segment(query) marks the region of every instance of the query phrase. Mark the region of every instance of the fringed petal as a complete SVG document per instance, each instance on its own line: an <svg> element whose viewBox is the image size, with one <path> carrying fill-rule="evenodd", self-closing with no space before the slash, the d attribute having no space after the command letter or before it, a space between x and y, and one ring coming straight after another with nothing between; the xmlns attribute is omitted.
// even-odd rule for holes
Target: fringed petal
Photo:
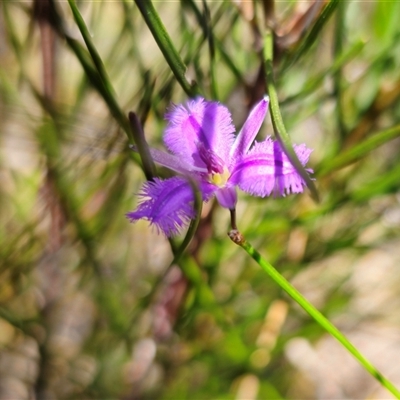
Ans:
<svg viewBox="0 0 400 400"><path fill-rule="evenodd" d="M201 142L206 149L210 150L219 156L223 161L227 163L229 156L229 151L234 141L234 137L233 133L235 129L232 123L231 115L228 109L219 103L206 101L202 98L198 98L187 102L187 109L182 105L175 106L167 113L165 117L168 123L164 136L164 142L168 149L175 154L180 156L187 162L201 168L207 167L198 152L198 143Z"/></svg>
<svg viewBox="0 0 400 400"><path fill-rule="evenodd" d="M194 197L193 190L189 182L185 178L179 177L175 177L165 180L155 178L154 181L149 181L144 184L139 195L140 199L138 208L134 211L126 214L131 223L141 219L146 219L160 231L169 237L177 235L183 227L187 225L190 220L195 217L195 212L193 208Z"/></svg>
<svg viewBox="0 0 400 400"><path fill-rule="evenodd" d="M180 231L184 227L195 217L195 211L193 207L194 199L193 187L187 178L183 177L175 177L165 180L154 178L154 181L146 181L138 195L140 199L138 207L135 211L127 213L126 216L131 222L135 222L140 219L146 219L160 231L169 237L176 236ZM203 201L208 201L212 196L216 190L215 186L207 182L199 182L199 188Z"/></svg>
<svg viewBox="0 0 400 400"><path fill-rule="evenodd" d="M252 195L263 197L268 196L272 193L276 196L284 196L291 193L299 193L303 191L305 183L283 151L281 146L278 141L273 141L268 137L266 140L260 143L256 143L249 153L241 158L236 164L228 181L232 185L237 185L244 191ZM305 145L294 145L295 152L303 166L308 162L309 156L312 150L308 149Z"/></svg>

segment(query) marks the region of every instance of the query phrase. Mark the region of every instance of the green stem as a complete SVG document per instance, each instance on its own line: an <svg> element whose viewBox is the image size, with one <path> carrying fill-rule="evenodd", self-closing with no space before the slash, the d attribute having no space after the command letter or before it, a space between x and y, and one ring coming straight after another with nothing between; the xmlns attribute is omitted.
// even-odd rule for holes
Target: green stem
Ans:
<svg viewBox="0 0 400 400"><path fill-rule="evenodd" d="M234 243L242 247L261 267L275 282L315 320L318 324L336 339L353 355L366 370L397 398L400 399L400 391L372 365L346 337L325 317L299 292L267 261L262 257L258 251L254 249L252 245L248 243L240 232L236 230L229 231L229 236Z"/></svg>
<svg viewBox="0 0 400 400"><path fill-rule="evenodd" d="M190 84L185 77L186 71L186 67L175 47L151 1L152 0L134 0L142 15L153 36L171 69L177 80L188 96L193 97L200 93L197 84Z"/></svg>
<svg viewBox="0 0 400 400"><path fill-rule="evenodd" d="M323 28L341 1L342 0L331 0L325 7L316 21L309 33L304 39L298 47L293 56L284 63L282 70L284 71L299 60L312 46L316 40L320 38L320 34Z"/></svg>
<svg viewBox="0 0 400 400"><path fill-rule="evenodd" d="M111 113L121 127L125 132L130 140L134 142L128 119L119 106L117 101L113 95L100 77L97 71L93 66L91 61L88 57L87 51L74 39L65 34L65 37L68 45L72 49L85 71L86 75L93 86L100 94L106 103Z"/></svg>
<svg viewBox="0 0 400 400"><path fill-rule="evenodd" d="M271 31L267 29L264 40L264 51L265 69L267 85L267 89L270 101L270 112L275 135L281 144L284 151L298 172L306 183L311 192L313 198L317 201L319 198L317 190L313 182L299 160L294 150L289 136L284 125L280 110L278 97L273 74L273 36Z"/></svg>
<svg viewBox="0 0 400 400"><path fill-rule="evenodd" d="M74 0L68 0L75 21L81 33L90 54L94 64L103 82L107 86L107 90L115 96L114 90L111 84L107 73L102 60L93 42L90 34L85 22L76 5Z"/></svg>
<svg viewBox="0 0 400 400"><path fill-rule="evenodd" d="M90 59L87 53L77 41L64 32L63 28L60 23L59 29L60 33L64 36L68 44L79 60L93 86L97 89L107 104L111 113L125 132L130 140L134 141L132 135L129 122L127 117L121 109L116 98L111 82L108 77L102 61L91 39L86 25L73 0L68 0L76 22L88 48Z"/></svg>

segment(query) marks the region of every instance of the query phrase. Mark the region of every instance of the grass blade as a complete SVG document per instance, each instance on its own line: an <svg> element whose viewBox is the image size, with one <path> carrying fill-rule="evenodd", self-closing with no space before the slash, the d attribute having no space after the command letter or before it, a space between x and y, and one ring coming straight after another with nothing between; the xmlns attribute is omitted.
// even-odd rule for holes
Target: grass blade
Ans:
<svg viewBox="0 0 400 400"><path fill-rule="evenodd" d="M308 35L302 41L295 52L286 62L281 69L285 70L297 62L303 56L307 53L314 43L320 36L320 33L340 2L340 0L331 0L325 7L322 11L320 16L316 21Z"/></svg>
<svg viewBox="0 0 400 400"><path fill-rule="evenodd" d="M152 0L134 0L141 13L153 36L165 58L177 80L188 96L193 97L200 93L197 84L190 84L185 77L186 71L186 67L183 62L164 26L151 1Z"/></svg>
<svg viewBox="0 0 400 400"><path fill-rule="evenodd" d="M331 172L344 167L358 160L373 150L395 138L400 136L400 124L393 127L379 132L370 137L363 142L340 154L331 160L324 162L318 170L318 176L324 176Z"/></svg>

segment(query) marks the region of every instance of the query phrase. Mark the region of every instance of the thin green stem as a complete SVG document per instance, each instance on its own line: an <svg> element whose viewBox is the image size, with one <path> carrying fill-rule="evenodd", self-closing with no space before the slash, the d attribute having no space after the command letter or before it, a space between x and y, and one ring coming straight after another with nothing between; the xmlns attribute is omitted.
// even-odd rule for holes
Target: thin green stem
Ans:
<svg viewBox="0 0 400 400"><path fill-rule="evenodd" d="M235 12L230 21L226 24L227 30L217 38L214 34L213 37L213 42L215 49L220 55L222 60L235 77L237 81L244 85L246 84L246 80L237 66L235 62L228 54L225 48L225 40L231 33L231 29L230 27L234 26L237 21L239 14ZM198 22L201 26L203 25L201 13L197 6L196 2L192 0L184 0L184 4L189 7L192 11ZM215 26L219 20L220 14L224 13L224 9L219 12L220 13L216 12L214 18L208 23L212 26Z"/></svg>
<svg viewBox="0 0 400 400"><path fill-rule="evenodd" d="M266 261L254 247L244 239L240 232L236 230L232 230L229 234L229 236L233 242L243 248L278 285L295 301L324 329L336 339L353 355L366 370L397 398L400 398L400 391L370 363L350 341L325 317L299 292L273 267L270 263Z"/></svg>
<svg viewBox="0 0 400 400"><path fill-rule="evenodd" d="M192 84L189 83L186 78L186 67L183 62L164 26L151 1L152 0L134 0L142 15L153 36L177 80L188 96L193 97L199 94L199 89L196 83Z"/></svg>
<svg viewBox="0 0 400 400"><path fill-rule="evenodd" d="M280 110L278 97L273 72L273 36L271 31L267 28L264 40L264 53L265 69L267 85L267 89L270 100L270 113L275 134L282 146L285 153L306 183L311 192L313 198L317 201L319 198L317 190L314 184L295 153L289 136L284 125Z"/></svg>
<svg viewBox="0 0 400 400"><path fill-rule="evenodd" d="M79 29L89 50L90 60L87 53L77 41L66 34L62 28L61 23L58 28L65 37L67 43L74 52L80 62L93 86L97 89L107 104L112 114L126 133L129 139L134 141L132 135L129 122L127 117L121 109L116 98L115 93L110 80L109 79L100 56L93 43L85 23L78 10L73 0L68 0L76 22Z"/></svg>
<svg viewBox="0 0 400 400"><path fill-rule="evenodd" d="M88 56L86 50L74 39L66 35L65 38L68 44L75 54L85 71L86 75L91 83L97 90L103 98L107 105L111 113L125 132L130 140L134 142L128 119L121 109L116 99L103 82Z"/></svg>
<svg viewBox="0 0 400 400"><path fill-rule="evenodd" d="M100 76L108 91L114 95L115 93L102 60L93 42L90 34L85 22L76 5L74 0L68 0L75 21L81 33L90 54L94 64Z"/></svg>
<svg viewBox="0 0 400 400"><path fill-rule="evenodd" d="M295 52L283 65L282 70L285 70L291 66L299 60L312 46L317 39L320 38L320 33L323 28L329 19L332 15L341 0L331 0L324 8L309 33L300 44Z"/></svg>

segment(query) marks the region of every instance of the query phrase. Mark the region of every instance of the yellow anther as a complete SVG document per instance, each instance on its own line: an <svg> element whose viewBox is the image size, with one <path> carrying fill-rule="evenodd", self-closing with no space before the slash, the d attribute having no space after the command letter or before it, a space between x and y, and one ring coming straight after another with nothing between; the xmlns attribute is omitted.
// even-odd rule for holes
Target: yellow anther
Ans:
<svg viewBox="0 0 400 400"><path fill-rule="evenodd" d="M209 177L209 182L220 187L226 186L225 185L230 175L229 170L228 172L227 168L224 168L224 172L222 174L218 173L210 174Z"/></svg>

